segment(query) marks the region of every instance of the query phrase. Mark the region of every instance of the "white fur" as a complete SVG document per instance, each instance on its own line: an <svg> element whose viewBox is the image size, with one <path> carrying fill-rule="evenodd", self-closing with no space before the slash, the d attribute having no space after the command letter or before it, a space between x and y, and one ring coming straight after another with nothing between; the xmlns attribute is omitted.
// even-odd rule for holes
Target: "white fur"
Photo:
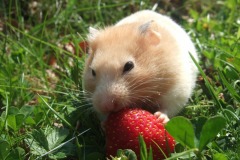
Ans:
<svg viewBox="0 0 240 160"><path fill-rule="evenodd" d="M88 40L90 41L94 40L97 36L99 32L98 30L92 27L89 27L89 31Z"/></svg>

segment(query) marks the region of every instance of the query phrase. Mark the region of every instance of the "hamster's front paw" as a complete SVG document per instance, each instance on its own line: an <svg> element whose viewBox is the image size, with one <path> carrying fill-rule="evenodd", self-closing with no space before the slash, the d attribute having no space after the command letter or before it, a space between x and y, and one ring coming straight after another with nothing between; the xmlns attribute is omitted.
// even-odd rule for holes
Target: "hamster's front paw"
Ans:
<svg viewBox="0 0 240 160"><path fill-rule="evenodd" d="M166 114L159 111L158 111L154 113L154 116L158 118L158 119L161 123L166 124L169 120L168 116Z"/></svg>

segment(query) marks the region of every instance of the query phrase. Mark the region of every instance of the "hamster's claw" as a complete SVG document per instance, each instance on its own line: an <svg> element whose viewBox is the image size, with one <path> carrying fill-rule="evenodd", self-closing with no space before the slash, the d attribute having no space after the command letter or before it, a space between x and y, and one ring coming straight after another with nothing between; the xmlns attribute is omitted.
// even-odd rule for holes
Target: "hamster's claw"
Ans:
<svg viewBox="0 0 240 160"><path fill-rule="evenodd" d="M155 115L156 119L157 117L160 122L161 123L166 124L169 120L168 116L166 114L159 111L158 111L154 113L154 117Z"/></svg>

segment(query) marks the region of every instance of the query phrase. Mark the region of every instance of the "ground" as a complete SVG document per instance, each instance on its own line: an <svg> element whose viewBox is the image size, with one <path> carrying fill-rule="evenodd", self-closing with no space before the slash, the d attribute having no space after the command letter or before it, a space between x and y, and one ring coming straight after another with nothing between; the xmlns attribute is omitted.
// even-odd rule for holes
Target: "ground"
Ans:
<svg viewBox="0 0 240 160"><path fill-rule="evenodd" d="M122 1L118 0L101 1L73 0L49 1L45 0L37 1L1 0L0 5L0 115L0 159L97 159L104 159L105 149L104 151L105 138L91 104L84 99L81 77L86 55L81 49L85 41L89 26L100 28L114 23L120 19L136 11L144 9L151 9L171 17L185 28L195 43L201 60L198 67L200 71L195 91L190 101L182 112L178 115L180 119L171 120L167 129L171 132L176 120L181 120L186 125L194 125L196 139L200 139L201 135L205 135L207 126L218 126L218 132L214 132L210 129L206 131L215 135L207 138L205 143L202 139L202 146L185 142L180 142L175 149L176 154L171 156L206 159L240 159L240 77L240 16L239 12L240 4L238 0L215 1L177 0L170 1L166 0L161 1L151 0ZM199 149L196 155L196 148Z"/></svg>

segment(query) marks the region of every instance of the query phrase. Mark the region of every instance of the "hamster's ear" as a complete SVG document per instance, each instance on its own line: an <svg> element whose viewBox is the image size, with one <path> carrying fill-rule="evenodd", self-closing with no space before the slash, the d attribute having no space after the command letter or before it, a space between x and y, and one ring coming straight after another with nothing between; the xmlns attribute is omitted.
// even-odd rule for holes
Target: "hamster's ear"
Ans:
<svg viewBox="0 0 240 160"><path fill-rule="evenodd" d="M151 45L156 45L160 43L161 39L161 35L160 33L156 31L156 25L154 21L152 20L148 22L144 24L143 24L140 26L139 27L140 34L142 35L147 42L148 43Z"/></svg>
<svg viewBox="0 0 240 160"><path fill-rule="evenodd" d="M89 31L88 40L91 41L95 39L99 33L99 30L96 29L92 27L89 27Z"/></svg>
<svg viewBox="0 0 240 160"><path fill-rule="evenodd" d="M138 28L140 32L140 34L147 34L145 33L149 30L150 26L153 21L152 20L139 26L139 28Z"/></svg>

